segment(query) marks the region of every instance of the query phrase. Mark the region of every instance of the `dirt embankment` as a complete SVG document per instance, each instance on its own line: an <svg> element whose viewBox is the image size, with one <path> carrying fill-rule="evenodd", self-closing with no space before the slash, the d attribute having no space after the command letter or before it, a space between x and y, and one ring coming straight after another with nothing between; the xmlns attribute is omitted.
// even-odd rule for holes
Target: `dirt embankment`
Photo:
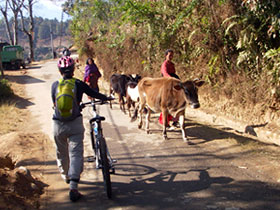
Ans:
<svg viewBox="0 0 280 210"><path fill-rule="evenodd" d="M33 122L30 114L26 107L30 102L25 95L24 85L21 80L25 77L25 71L5 71L6 77L11 83L15 96L13 99L1 105L1 116L0 151L0 209L38 209L40 206L39 198L44 193L44 189L47 185L43 181L43 175L40 169L44 163L44 156L47 148L44 147L44 143L47 139L46 135L39 131L38 126ZM28 169L24 167L28 165Z"/></svg>
<svg viewBox="0 0 280 210"><path fill-rule="evenodd" d="M0 200L0 209L38 209L40 206L39 199L41 194L43 194L43 190L46 185L37 178L33 177L28 169L22 166L20 167L15 167L15 164L9 156L4 157L0 157L0 183L1 181L0 190L1 195Z"/></svg>

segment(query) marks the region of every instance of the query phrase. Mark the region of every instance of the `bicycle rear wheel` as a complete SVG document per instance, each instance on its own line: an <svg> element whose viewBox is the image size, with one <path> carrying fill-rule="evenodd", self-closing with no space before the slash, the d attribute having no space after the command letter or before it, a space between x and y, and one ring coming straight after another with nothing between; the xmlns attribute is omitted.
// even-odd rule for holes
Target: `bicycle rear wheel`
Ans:
<svg viewBox="0 0 280 210"><path fill-rule="evenodd" d="M109 161L107 156L107 152L106 143L104 138L100 138L100 142L99 140L100 145L99 150L100 148L100 155L102 166L102 171L104 183L105 191L109 200L112 196L112 191L110 175L110 166Z"/></svg>

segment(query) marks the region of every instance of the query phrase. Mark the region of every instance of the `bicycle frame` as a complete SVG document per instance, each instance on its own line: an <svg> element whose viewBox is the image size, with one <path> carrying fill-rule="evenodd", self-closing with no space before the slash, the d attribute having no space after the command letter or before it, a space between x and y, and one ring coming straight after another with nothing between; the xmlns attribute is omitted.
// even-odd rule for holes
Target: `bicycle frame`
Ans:
<svg viewBox="0 0 280 210"><path fill-rule="evenodd" d="M87 103L91 103L93 114L93 119L92 117L89 121L90 125L90 135L91 139L92 147L95 153L95 156L98 157L101 155L99 154L98 153L98 149L100 145L99 146L99 141L102 137L105 141L103 134L102 123L105 119L106 118L99 115L98 114L96 109L96 105L94 101L94 100L90 102ZM114 170L113 166L114 160L112 159L106 144L105 142L107 156L109 160L110 167L113 171L113 172L110 173L114 173ZM96 168L100 168L100 162L97 161L99 161L98 158L96 158ZM87 104L86 102L85 104Z"/></svg>
<svg viewBox="0 0 280 210"><path fill-rule="evenodd" d="M90 134L92 146L93 151L94 149L96 168L98 169L102 169L103 176L105 189L108 198L111 198L112 194L111 182L110 175L111 174L115 173L114 164L112 163L117 162L111 158L105 139L103 135L102 127L102 123L105 119L105 117L99 115L96 110L96 103L103 104L105 103L101 102L102 101L96 102L95 100L91 100L93 101L81 104L83 109L88 103L92 106L93 116L94 117L89 120L90 126Z"/></svg>

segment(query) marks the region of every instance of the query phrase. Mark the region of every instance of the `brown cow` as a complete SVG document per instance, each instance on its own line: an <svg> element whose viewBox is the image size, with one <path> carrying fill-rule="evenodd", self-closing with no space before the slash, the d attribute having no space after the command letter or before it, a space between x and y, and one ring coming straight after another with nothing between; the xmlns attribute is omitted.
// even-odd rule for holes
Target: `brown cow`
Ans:
<svg viewBox="0 0 280 210"><path fill-rule="evenodd" d="M152 109L155 112L162 112L163 116L163 135L164 139L167 139L166 128L168 123L167 120L168 113L175 117L179 117L179 121L183 139L184 141L188 141L184 128L184 123L185 109L188 103L193 108L199 108L200 106L198 98L198 88L204 84L204 81L200 81L198 80L182 82L175 78L170 77L154 78L144 77L138 84L138 88L140 100L140 106L139 110L140 114L140 119L138 127L141 128L142 126L142 116L144 107L148 105L148 112L146 118L146 130L149 134L149 120Z"/></svg>

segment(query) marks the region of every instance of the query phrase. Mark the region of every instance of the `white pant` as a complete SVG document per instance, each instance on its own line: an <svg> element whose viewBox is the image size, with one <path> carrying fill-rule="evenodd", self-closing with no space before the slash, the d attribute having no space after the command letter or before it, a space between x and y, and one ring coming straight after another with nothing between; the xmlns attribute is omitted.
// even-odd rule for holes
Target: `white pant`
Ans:
<svg viewBox="0 0 280 210"><path fill-rule="evenodd" d="M78 182L80 178L80 174L82 173L84 160L83 157L84 148L83 147L84 132L85 130L83 124L83 119L81 115L72 121L63 122L57 120L53 120L54 126L53 124L53 129L54 139L56 144L57 164L59 168L61 174L68 176L72 180Z"/></svg>

